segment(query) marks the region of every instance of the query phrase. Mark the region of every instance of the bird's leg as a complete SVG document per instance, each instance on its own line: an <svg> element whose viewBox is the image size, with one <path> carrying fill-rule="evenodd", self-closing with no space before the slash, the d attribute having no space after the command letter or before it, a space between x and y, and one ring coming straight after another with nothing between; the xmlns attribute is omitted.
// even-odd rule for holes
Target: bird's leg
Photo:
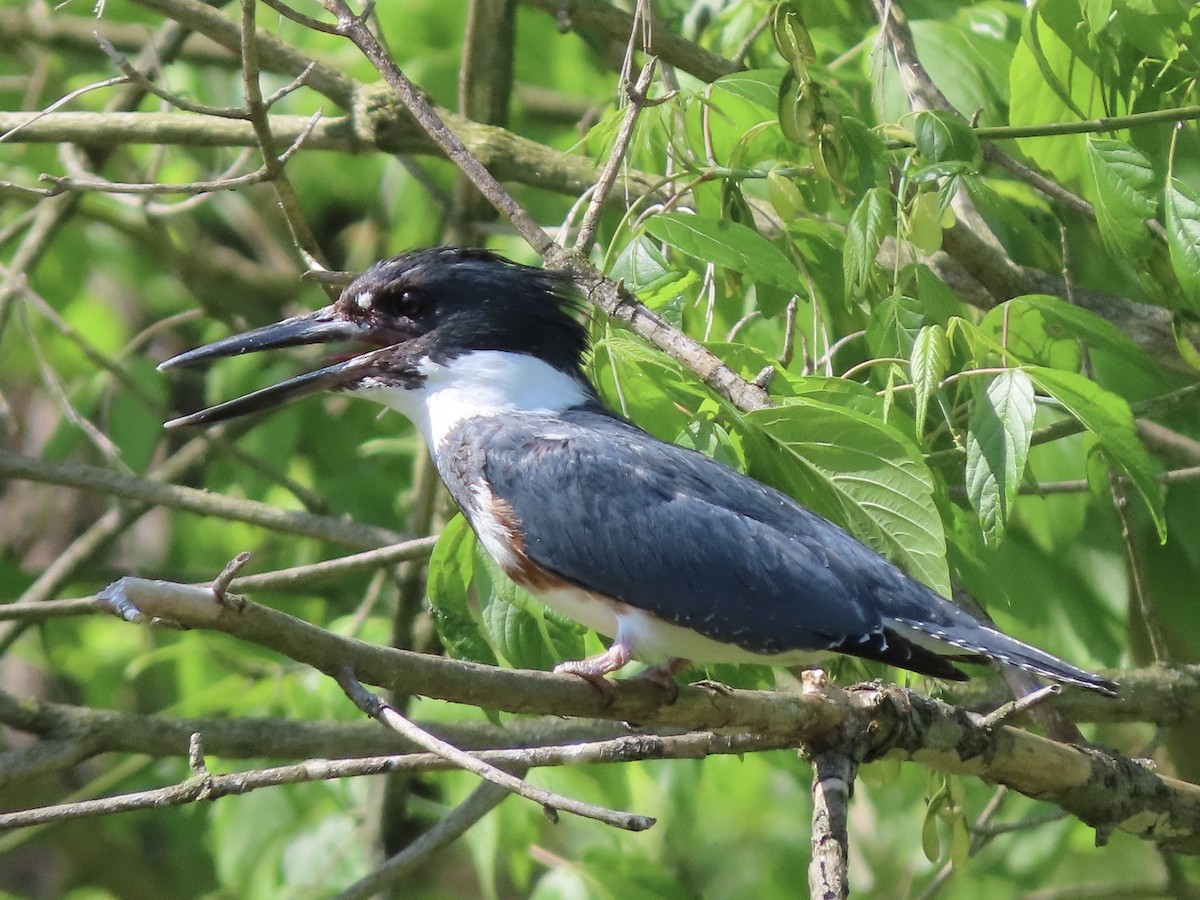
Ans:
<svg viewBox="0 0 1200 900"><path fill-rule="evenodd" d="M631 660L631 648L629 644L617 638L605 653L582 660L563 662L555 667L554 673L576 675L587 680L607 695L611 694L612 686L604 677L620 669Z"/></svg>

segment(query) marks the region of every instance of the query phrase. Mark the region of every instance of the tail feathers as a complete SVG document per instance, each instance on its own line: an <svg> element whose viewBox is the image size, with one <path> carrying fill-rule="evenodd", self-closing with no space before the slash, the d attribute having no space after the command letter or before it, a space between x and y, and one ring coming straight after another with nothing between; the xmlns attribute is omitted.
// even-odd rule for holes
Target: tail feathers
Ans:
<svg viewBox="0 0 1200 900"><path fill-rule="evenodd" d="M1112 681L1068 663L1048 653L991 628L977 624L970 628L953 625L943 628L935 624L899 618L888 624L912 642L946 656L955 656L950 648L1003 663L1060 682L1096 691L1111 696L1117 696L1119 686Z"/></svg>
<svg viewBox="0 0 1200 900"><path fill-rule="evenodd" d="M828 648L836 652L884 663L924 675L954 681L967 681L969 677L954 665L946 656L909 639L889 627L881 631L845 639Z"/></svg>

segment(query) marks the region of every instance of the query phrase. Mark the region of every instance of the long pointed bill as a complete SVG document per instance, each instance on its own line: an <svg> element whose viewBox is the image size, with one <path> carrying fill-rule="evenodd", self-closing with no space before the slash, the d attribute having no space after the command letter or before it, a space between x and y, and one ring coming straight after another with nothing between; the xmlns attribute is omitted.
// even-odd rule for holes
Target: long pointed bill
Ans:
<svg viewBox="0 0 1200 900"><path fill-rule="evenodd" d="M309 344L355 340L366 336L367 328L337 316L329 306L319 310L223 339L181 354L158 365L161 370L259 351ZM373 350L349 359L286 380L280 383L194 413L170 420L163 426L169 428L212 424L274 407L294 399L328 389L336 389L362 378L379 355L380 350Z"/></svg>
<svg viewBox="0 0 1200 900"><path fill-rule="evenodd" d="M226 338L186 352L165 361L158 366L159 371L177 367L187 366L214 359L271 349L355 339L363 336L365 328L336 316L330 306L314 312L289 318L280 322Z"/></svg>
<svg viewBox="0 0 1200 900"><path fill-rule="evenodd" d="M360 376L360 371L366 360L375 354L371 353L334 364L324 368L288 379L278 384L188 415L169 420L163 424L165 428L212 424L275 407L294 399L316 393L324 389L338 387Z"/></svg>

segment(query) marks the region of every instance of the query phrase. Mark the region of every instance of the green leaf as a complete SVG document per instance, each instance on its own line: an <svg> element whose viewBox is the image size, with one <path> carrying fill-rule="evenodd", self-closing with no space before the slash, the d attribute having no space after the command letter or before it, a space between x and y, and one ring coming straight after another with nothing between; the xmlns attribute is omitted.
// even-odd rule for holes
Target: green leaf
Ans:
<svg viewBox="0 0 1200 900"><path fill-rule="evenodd" d="M847 174L847 180L850 188L856 195L878 186L886 187L889 181L891 156L879 135L859 120L849 117L841 118L842 132L850 153L850 163Z"/></svg>
<svg viewBox="0 0 1200 900"><path fill-rule="evenodd" d="M490 557L478 549L476 556L475 584L481 599L482 619L493 646L508 663L516 668L549 669L564 659L581 659L584 655L584 627L548 609L511 581Z"/></svg>
<svg viewBox="0 0 1200 900"><path fill-rule="evenodd" d="M759 69L732 73L721 77L713 83L713 88L730 94L759 107L764 113L773 114L776 108L782 73L780 69Z"/></svg>
<svg viewBox="0 0 1200 900"><path fill-rule="evenodd" d="M676 444L694 450L719 461L732 468L741 471L745 471L745 460L740 448L729 431L719 420L720 414L714 403L712 408L704 409L697 413L675 440Z"/></svg>
<svg viewBox="0 0 1200 900"><path fill-rule="evenodd" d="M1172 177L1166 187L1164 203L1169 254L1173 269L1192 311L1200 311L1200 197L1193 189L1177 178Z"/></svg>
<svg viewBox="0 0 1200 900"><path fill-rule="evenodd" d="M469 588L473 577L476 543L474 534L462 514L457 514L445 527L439 537L429 561L427 589L434 624L444 648L451 657L497 666L497 659L480 630L479 624L469 607Z"/></svg>
<svg viewBox="0 0 1200 900"><path fill-rule="evenodd" d="M613 264L609 275L613 280L621 282L651 309L661 306L689 288L698 279L693 272L680 273L664 258L655 243L645 236L637 236L625 246Z"/></svg>
<svg viewBox="0 0 1200 900"><path fill-rule="evenodd" d="M1109 462L1129 478L1147 505L1161 540L1166 540L1166 527L1163 490L1155 476L1155 470L1147 451L1138 438L1132 414L1124 399L1102 388L1081 375L1040 367L1026 367L1029 376L1038 388L1055 399L1099 441Z"/></svg>
<svg viewBox="0 0 1200 900"><path fill-rule="evenodd" d="M604 337L594 343L590 378L608 405L627 417L644 424L645 428L661 440L670 441L684 428L692 412L698 409L710 396L702 384L693 377L685 376L673 360L624 331L608 329Z"/></svg>
<svg viewBox="0 0 1200 900"><path fill-rule="evenodd" d="M944 782L935 793L928 803L922 826L922 850L928 861L935 864L940 857L940 838L937 827L940 812L949 797Z"/></svg>
<svg viewBox="0 0 1200 900"><path fill-rule="evenodd" d="M875 266L875 259L884 238L894 227L892 211L891 195L885 188L877 187L867 192L853 213L847 227L843 257L843 272L847 300L858 299L865 289Z"/></svg>
<svg viewBox="0 0 1200 900"><path fill-rule="evenodd" d="M803 77L808 66L816 62L817 55L810 36L801 16L798 5L790 0L786 0L777 4L773 12L772 23L772 35L778 52L791 66L793 71L797 77Z"/></svg>
<svg viewBox="0 0 1200 900"><path fill-rule="evenodd" d="M914 389L916 412L916 435L923 435L929 400L938 389L949 363L950 347L945 331L939 324L921 328L914 341L910 358L909 372Z"/></svg>
<svg viewBox="0 0 1200 900"><path fill-rule="evenodd" d="M1093 53L1080 52L1084 48L1065 42L1062 32L1046 25L1049 20L1079 15L1078 0L1039 0L1026 10L1022 38L1011 57L1009 125L1039 125L1126 114L1129 101L1117 92L1102 89L1106 76ZM1087 164L1083 135L1052 135L1017 139L1020 148L1061 184L1070 184L1084 175Z"/></svg>
<svg viewBox="0 0 1200 900"><path fill-rule="evenodd" d="M928 163L959 161L969 164L975 170L982 163L982 153L979 141L971 127L960 115L946 110L923 111L917 115L913 130L915 146Z"/></svg>
<svg viewBox="0 0 1200 900"><path fill-rule="evenodd" d="M1153 242L1144 222L1154 216L1156 207L1152 192L1155 179L1152 165L1146 156L1125 142L1089 136L1087 140L1088 173L1091 186L1093 203L1102 240L1109 251L1125 259L1135 261L1145 258L1152 250Z"/></svg>
<svg viewBox="0 0 1200 900"><path fill-rule="evenodd" d="M913 575L944 595L950 595L944 532L934 499L934 480L915 445L895 429L864 413L797 396L786 406L749 412L745 420L759 431L747 433L764 437L768 448L756 454L752 439L745 445L752 471L845 528L873 549L901 565Z"/></svg>
<svg viewBox="0 0 1200 900"><path fill-rule="evenodd" d="M782 174L777 169L772 169L767 176L768 198L782 220L786 222L794 219L804 207L804 201L801 193L792 178Z"/></svg>
<svg viewBox="0 0 1200 900"><path fill-rule="evenodd" d="M1025 470L1036 410L1033 384L1023 369L1010 369L997 376L976 400L968 428L967 443L966 484L969 500L979 516L981 528L986 541L994 545L1001 540Z"/></svg>
<svg viewBox="0 0 1200 900"><path fill-rule="evenodd" d="M776 110L781 131L788 140L800 144L807 144L812 140L815 128L814 119L819 115L820 109L819 98L812 82L807 79L798 80L793 70L789 69L785 73L780 85Z"/></svg>
<svg viewBox="0 0 1200 900"><path fill-rule="evenodd" d="M1069 357L1078 362L1077 342L1081 341L1093 350L1108 353L1139 366L1148 372L1156 372L1156 367L1145 351L1116 326L1098 315L1055 296L1033 294L1016 297L989 311L980 326L989 330L998 340L1007 330L1008 342L1006 347L1009 352L1029 362L1047 363L1053 356L1053 344L1069 343L1073 352Z"/></svg>
<svg viewBox="0 0 1200 900"><path fill-rule="evenodd" d="M900 294L894 294L887 297L873 309L867 323L866 340L871 353L878 358L909 358L917 334L925 324L924 308L920 301L912 297Z"/></svg>
<svg viewBox="0 0 1200 900"><path fill-rule="evenodd" d="M794 292L800 291L802 287L796 269L781 250L753 229L737 223L680 213L663 213L650 218L645 224L646 231L684 253L704 262L712 262L742 273L756 281L767 281Z"/></svg>
<svg viewBox="0 0 1200 900"><path fill-rule="evenodd" d="M960 811L952 820L952 834L949 858L950 863L955 866L961 866L966 862L970 854L971 838L963 815Z"/></svg>
<svg viewBox="0 0 1200 900"><path fill-rule="evenodd" d="M938 194L930 190L919 194L914 198L907 218L909 238L915 247L924 255L930 255L941 249L943 236L942 217Z"/></svg>
<svg viewBox="0 0 1200 900"><path fill-rule="evenodd" d="M961 314L963 305L959 299L933 271L923 264L916 264L905 269L901 274L902 279L911 277L913 290L922 304L927 320L940 324L944 327L954 318Z"/></svg>

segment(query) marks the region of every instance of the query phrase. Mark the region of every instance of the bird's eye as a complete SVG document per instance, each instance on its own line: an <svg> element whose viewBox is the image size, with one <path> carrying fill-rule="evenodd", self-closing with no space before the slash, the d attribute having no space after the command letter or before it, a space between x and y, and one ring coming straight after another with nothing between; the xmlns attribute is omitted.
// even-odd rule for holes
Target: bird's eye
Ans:
<svg viewBox="0 0 1200 900"><path fill-rule="evenodd" d="M408 318L415 318L423 313L425 306L424 297L421 292L410 289L401 291L396 300L395 310L398 315Z"/></svg>

